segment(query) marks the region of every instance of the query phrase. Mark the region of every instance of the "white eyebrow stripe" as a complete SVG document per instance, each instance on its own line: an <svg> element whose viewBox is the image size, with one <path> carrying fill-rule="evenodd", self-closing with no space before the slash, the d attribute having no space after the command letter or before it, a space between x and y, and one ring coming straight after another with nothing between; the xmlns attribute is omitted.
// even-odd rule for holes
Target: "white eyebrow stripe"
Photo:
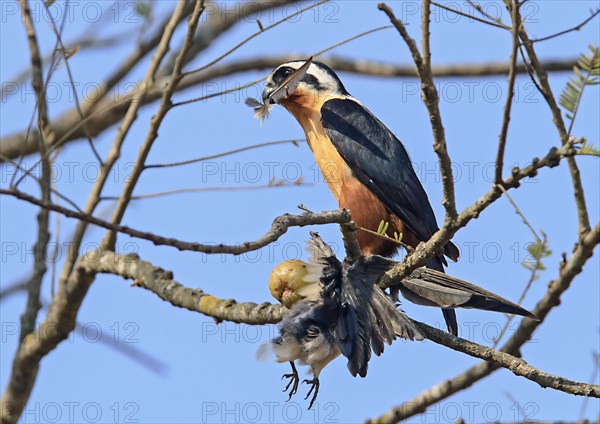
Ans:
<svg viewBox="0 0 600 424"><path fill-rule="evenodd" d="M328 70L323 68L317 64L311 63L306 73L307 75L311 75L318 81L319 87L328 91L332 94L339 93L341 89L338 77L336 75L332 75ZM281 64L271 73L267 79L267 83L274 83L273 77L282 67L288 67L296 70L302 66L305 62L304 60L300 60L296 61L292 61Z"/></svg>

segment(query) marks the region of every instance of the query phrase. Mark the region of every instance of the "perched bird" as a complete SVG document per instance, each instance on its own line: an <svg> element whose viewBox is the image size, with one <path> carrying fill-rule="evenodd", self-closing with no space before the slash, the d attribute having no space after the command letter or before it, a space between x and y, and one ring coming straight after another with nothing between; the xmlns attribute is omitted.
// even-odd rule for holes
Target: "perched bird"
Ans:
<svg viewBox="0 0 600 424"><path fill-rule="evenodd" d="M354 221L364 229L376 231L382 221L387 222L390 233L402 234L402 242L414 248L422 241L427 241L439 228L427 195L413 168L408 154L403 145L385 125L361 103L350 95L337 75L327 65L310 59L288 62L279 66L268 76L262 96L263 104L253 101L246 102L255 108L256 116L264 118L273 104L280 104L294 116L304 130L309 145L330 189L342 207L350 210ZM357 237L364 255L380 255L391 258L397 251L399 244L372 233L359 230ZM443 253L433 257L425 266L443 273L446 262L444 255L455 261L459 258L459 250L451 241L444 246ZM454 309L444 307L443 312L449 332L457 336L458 328Z"/></svg>
<svg viewBox="0 0 600 424"><path fill-rule="evenodd" d="M267 351L273 351L278 362L290 362L293 372L282 377L291 379L283 391L289 391L289 400L297 392L300 379L294 361L302 365L309 365L312 379L303 381L311 386L306 398L313 394L309 407L313 406L319 391L319 376L324 367L341 354L348 359L347 367L352 375L366 376L372 349L377 356L384 352L384 343L390 344L398 337L413 340L423 340L423 335L412 321L393 304L392 299L374 284L388 266L388 260L379 256L361 257L354 263L340 262L331 249L316 233L311 233L312 239L309 243L309 250L313 255L312 262L308 264L298 261L288 261L284 267L278 266L274 272L277 276L274 280L278 280L283 284L289 283L290 287L301 287L297 291L298 299L279 325L280 335L261 347L257 356L262 357ZM278 297L284 291L275 291Z"/></svg>
<svg viewBox="0 0 600 424"><path fill-rule="evenodd" d="M304 381L312 386L306 398L314 392L309 408L313 405L319 390L319 375L325 366L342 354L348 359L348 368L352 375L365 377L372 350L377 356L384 352L384 343L390 344L397 336L412 340L423 340L423 334L408 317L393 304L392 300L375 284L383 274L395 266L397 262L381 256L362 256L353 263L338 260L329 246L314 232L308 250L312 255L311 263L295 260L285 261L274 268L269 279L269 287L272 295L290 310L279 325L280 335L261 347L257 355L262 358L268 350L274 353L278 361L291 363L292 373L282 375L290 380L284 390L289 392L289 400L297 391L300 380L295 364L309 365L313 378ZM535 315L518 305L492 292L442 272L423 267L415 270L397 286L404 297L414 303L427 306L480 309L521 315L538 321Z"/></svg>

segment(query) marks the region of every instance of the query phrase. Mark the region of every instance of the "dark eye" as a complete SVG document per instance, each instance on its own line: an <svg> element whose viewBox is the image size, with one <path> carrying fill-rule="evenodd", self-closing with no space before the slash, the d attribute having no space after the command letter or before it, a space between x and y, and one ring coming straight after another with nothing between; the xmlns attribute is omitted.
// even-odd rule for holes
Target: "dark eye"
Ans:
<svg viewBox="0 0 600 424"><path fill-rule="evenodd" d="M288 68L283 72L283 76L286 77L292 73L294 71L290 68Z"/></svg>

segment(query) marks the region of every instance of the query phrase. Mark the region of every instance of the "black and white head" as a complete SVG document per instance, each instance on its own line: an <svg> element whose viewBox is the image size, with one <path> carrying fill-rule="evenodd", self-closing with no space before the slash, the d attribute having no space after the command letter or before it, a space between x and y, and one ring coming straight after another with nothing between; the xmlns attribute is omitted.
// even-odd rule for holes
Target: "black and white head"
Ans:
<svg viewBox="0 0 600 424"><path fill-rule="evenodd" d="M294 89L284 95L280 102L279 99L273 100L272 96L273 92L283 85L287 79L303 67L308 62L305 60L298 60L281 64L268 76L262 97L264 102L278 103L281 102L285 107L285 103L306 95L310 95L315 99L320 99L338 97L345 97L349 95L341 80L331 68L322 62L315 61L311 61L306 71L302 73L301 77Z"/></svg>

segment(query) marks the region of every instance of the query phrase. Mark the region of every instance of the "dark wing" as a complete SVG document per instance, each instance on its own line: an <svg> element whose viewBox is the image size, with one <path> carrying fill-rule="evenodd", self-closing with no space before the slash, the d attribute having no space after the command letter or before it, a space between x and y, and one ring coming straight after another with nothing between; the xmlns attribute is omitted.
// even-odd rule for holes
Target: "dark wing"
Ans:
<svg viewBox="0 0 600 424"><path fill-rule="evenodd" d="M359 375L364 378L367 373L368 363L371 356L371 348L377 356L383 352L385 343L390 344L399 336L408 339L423 340L423 335L407 316L397 309L389 296L374 284L382 274L393 266L393 262L387 259L375 256L363 258L350 266L344 262L345 271L344 276L341 280L338 322L336 329L336 336L341 353L348 358L348 368L353 376Z"/></svg>
<svg viewBox="0 0 600 424"><path fill-rule="evenodd" d="M331 99L324 103L321 109L322 123L332 143L360 181L370 189L385 205L389 210L399 217L408 228L421 240L428 240L438 229L436 219L426 193L412 166L409 156L402 144L387 127L367 109L352 99Z"/></svg>
<svg viewBox="0 0 600 424"><path fill-rule="evenodd" d="M520 315L537 320L536 316L524 308L496 294L480 287L457 278L435 270L424 268L419 268L401 282L399 287L405 298L415 303L431 306L456 307L481 309Z"/></svg>

